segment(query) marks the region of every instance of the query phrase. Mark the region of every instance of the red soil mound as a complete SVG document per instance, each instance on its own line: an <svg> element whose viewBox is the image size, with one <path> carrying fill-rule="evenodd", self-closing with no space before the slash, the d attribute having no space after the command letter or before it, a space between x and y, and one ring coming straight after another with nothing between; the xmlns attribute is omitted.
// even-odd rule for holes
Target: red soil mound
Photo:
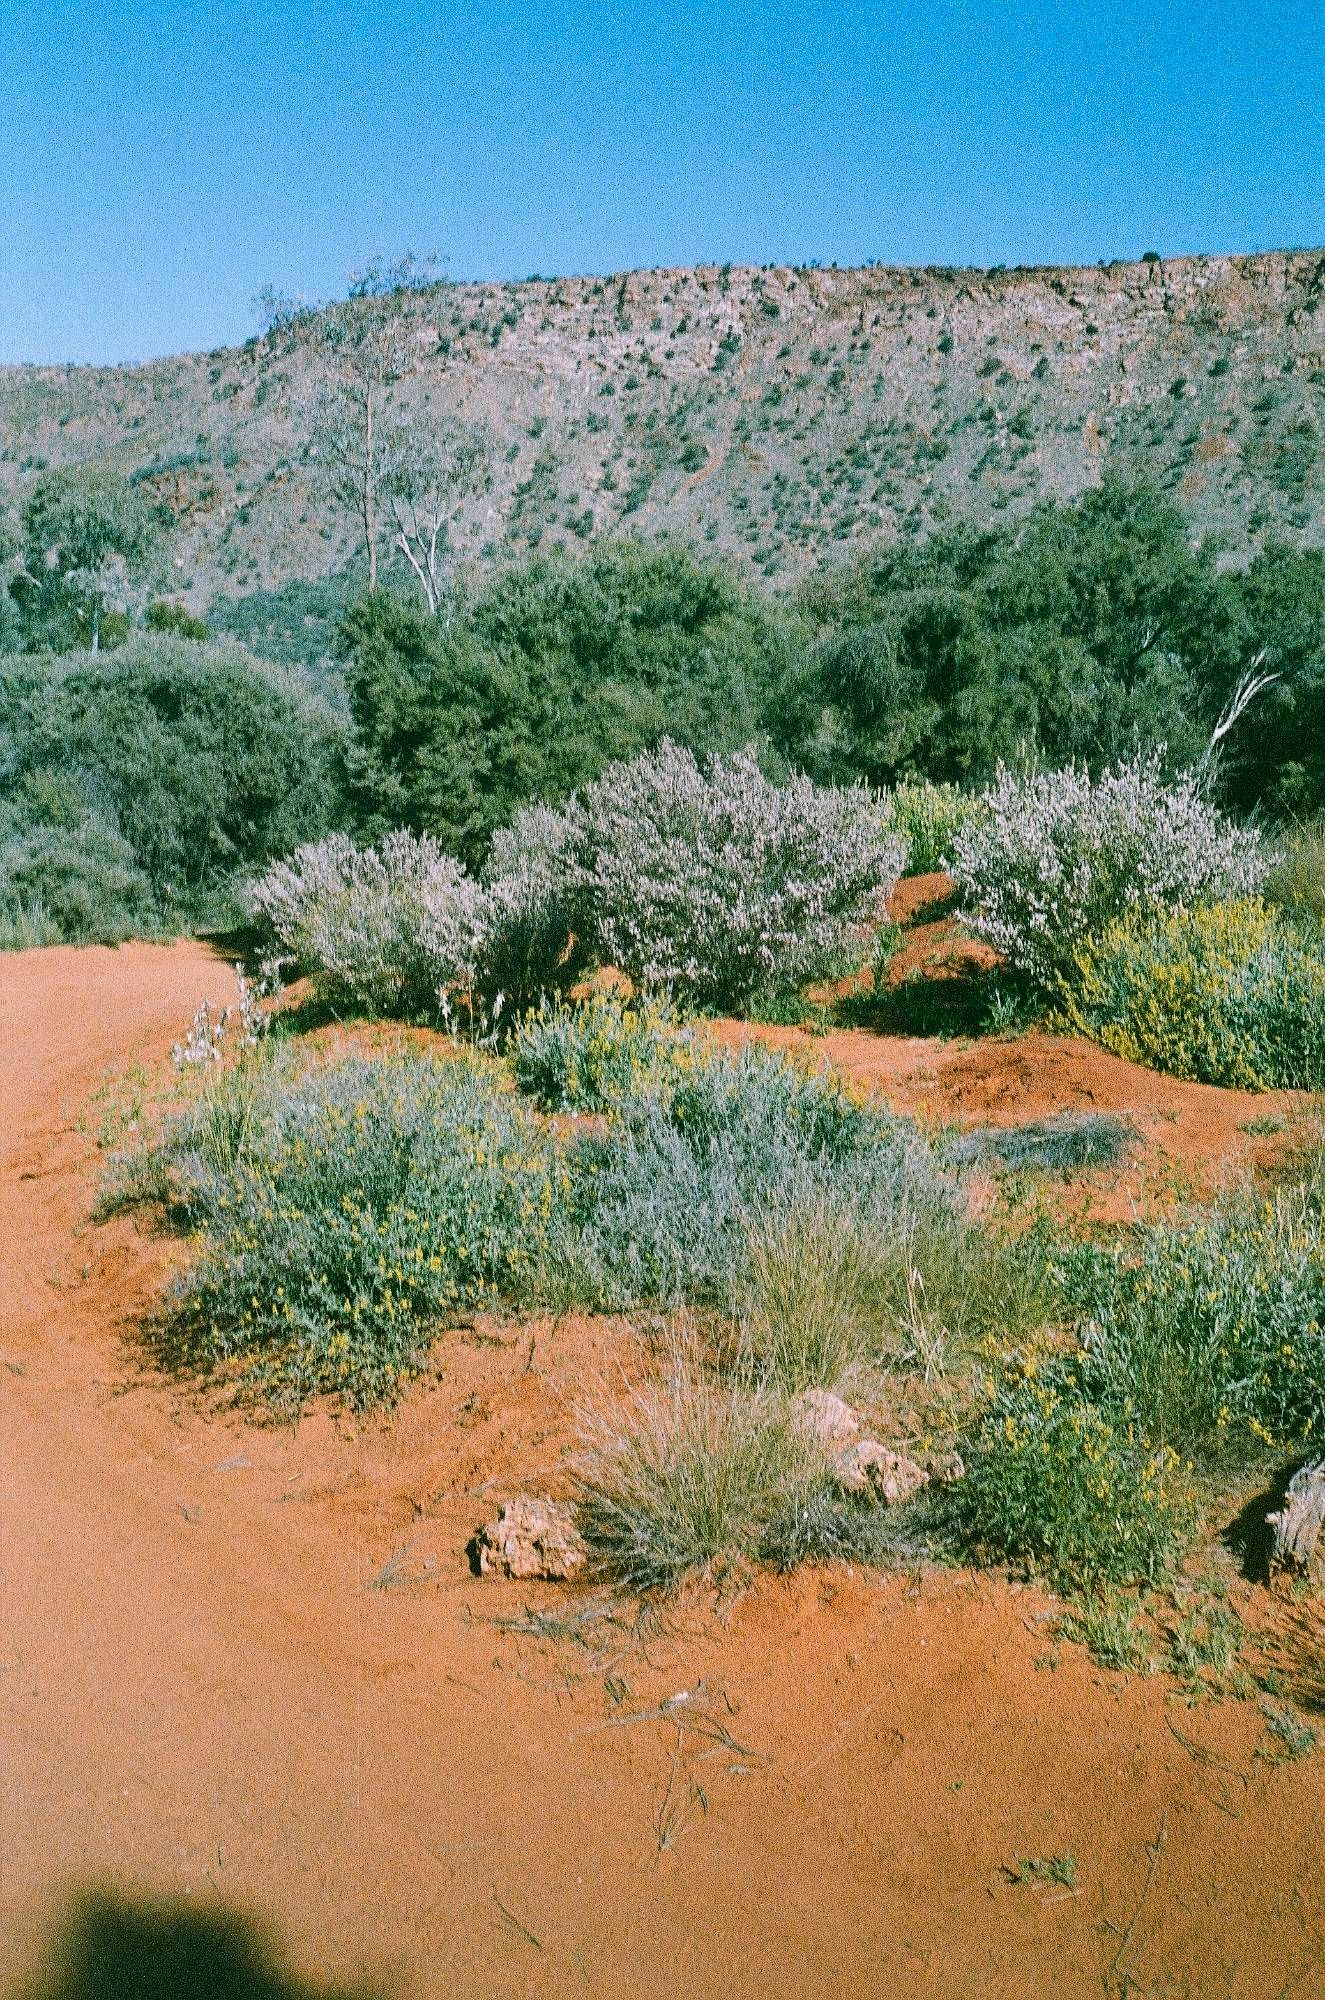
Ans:
<svg viewBox="0 0 1325 2000"><path fill-rule="evenodd" d="M1258 1759L1262 1718L1247 1704L1175 1709L1162 1682L1102 1676L1071 1646L1050 1673L1043 1599L988 1578L874 1578L832 1569L759 1584L722 1618L694 1600L642 1637L621 1611L555 1643L493 1623L584 1601L556 1588L478 1582L463 1559L466 1538L513 1488L562 1483L576 1397L603 1393L642 1364L634 1336L608 1321L474 1327L439 1344L437 1379L419 1385L393 1421L354 1426L320 1410L296 1428L264 1429L204 1406L135 1367L132 1330L174 1253L129 1223L87 1224L98 1164L87 1108L108 1067L159 1065L202 994L225 999L229 974L199 946L31 954L0 960L0 1462L3 1466L0 1853L0 1991L38 1960L68 1898L89 1883L234 1909L273 1926L301 1970L325 1979L380 1975L399 1996L901 1994L1024 2000L1030 1995L1316 1996L1325 1992L1320 1829L1325 1762ZM980 1122L1088 1101L1152 1116L1154 1143L1210 1170L1241 1149L1249 1101L1160 1083L1067 1043L959 1047L830 1037L827 1051L898 1101ZM1016 1855L1078 1857L1077 1891L1015 1886L1001 1871Z"/></svg>

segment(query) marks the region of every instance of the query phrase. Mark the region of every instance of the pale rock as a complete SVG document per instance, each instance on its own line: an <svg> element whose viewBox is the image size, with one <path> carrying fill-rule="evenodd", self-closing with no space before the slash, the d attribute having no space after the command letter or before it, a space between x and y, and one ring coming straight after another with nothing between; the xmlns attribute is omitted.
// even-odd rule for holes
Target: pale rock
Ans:
<svg viewBox="0 0 1325 2000"><path fill-rule="evenodd" d="M479 1571L483 1574L498 1573L515 1578L569 1579L585 1566L586 1550L571 1509L560 1503L530 1495L519 1495L503 1505L497 1518L478 1530L475 1541Z"/></svg>
<svg viewBox="0 0 1325 2000"><path fill-rule="evenodd" d="M800 1434L819 1443L832 1452L848 1446L858 1437L861 1423L856 1413L843 1399L832 1392L819 1388L807 1388L797 1393L791 1400L790 1409L792 1427Z"/></svg>
<svg viewBox="0 0 1325 2000"><path fill-rule="evenodd" d="M913 1460L873 1439L861 1439L840 1455L836 1463L835 1477L845 1491L859 1493L870 1493L883 1504L894 1505L905 1501L929 1484L930 1475Z"/></svg>

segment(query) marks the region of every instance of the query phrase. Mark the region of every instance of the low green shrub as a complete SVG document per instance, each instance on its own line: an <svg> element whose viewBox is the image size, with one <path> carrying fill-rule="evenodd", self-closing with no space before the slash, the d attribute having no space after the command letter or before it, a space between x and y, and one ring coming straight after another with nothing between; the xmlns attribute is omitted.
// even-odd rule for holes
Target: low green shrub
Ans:
<svg viewBox="0 0 1325 2000"><path fill-rule="evenodd" d="M0 911L40 895L50 920L70 942L166 934L236 915L230 896L236 878L333 824L340 810L341 731L319 704L281 673L229 643L208 644L150 631L107 653L0 659L0 769L5 779L5 809L0 827Z"/></svg>
<svg viewBox="0 0 1325 2000"><path fill-rule="evenodd" d="M1317 1443L1325 1434L1325 1246L1315 1191L1287 1186L1266 1199L1238 1198L1204 1216L1143 1226L1118 1245L1081 1245L1063 1260L1066 1304L1083 1330L1081 1378L1092 1398L1163 1445L1198 1456L1229 1440L1288 1447Z"/></svg>
<svg viewBox="0 0 1325 2000"><path fill-rule="evenodd" d="M1077 946L1064 985L1063 1013L1070 1024L1125 1058L1180 1077L1242 1089L1325 1086L1325 950L1316 938L1256 898L1155 914L1135 912L1110 922L1096 938Z"/></svg>
<svg viewBox="0 0 1325 2000"><path fill-rule="evenodd" d="M507 1049L518 1089L544 1111L603 1112L657 1085L693 1055L696 1045L692 1031L679 1028L664 1003L648 999L632 1004L605 993L576 1004L546 1002L517 1025Z"/></svg>
<svg viewBox="0 0 1325 2000"><path fill-rule="evenodd" d="M731 1303L740 1284L748 1224L824 1193L855 1209L863 1225L891 1232L915 1209L946 1205L950 1198L914 1126L871 1105L857 1103L832 1071L803 1069L776 1052L751 1042L734 1051L714 1048L621 1104L605 1132L581 1135L569 1154L578 1232L578 1285L587 1302L616 1307L651 1301Z"/></svg>
<svg viewBox="0 0 1325 2000"><path fill-rule="evenodd" d="M71 826L34 824L0 837L0 934L12 948L51 943L114 944L133 936L160 935L163 922L149 880L137 864L132 850L120 834L89 817Z"/></svg>
<svg viewBox="0 0 1325 2000"><path fill-rule="evenodd" d="M599 1131L559 1137L511 1090L500 1064L475 1058L353 1057L304 1067L293 1045L269 1042L207 1072L196 1100L170 1122L161 1140L120 1172L121 1197L159 1199L201 1237L200 1255L176 1291L163 1338L183 1359L236 1362L255 1388L289 1405L329 1388L357 1403L391 1399L425 1352L433 1330L453 1308L490 1296L523 1306L570 1300L605 1308L648 1302L718 1304L729 1310L740 1289L750 1223L822 1192L883 1237L952 1202L912 1127L853 1099L828 1072L806 1073L768 1050L700 1048L622 1100Z"/></svg>
<svg viewBox="0 0 1325 2000"><path fill-rule="evenodd" d="M296 1406L317 1391L336 1390L354 1405L392 1399L421 1362L444 1315L486 1297L536 1298L564 1180L556 1151L533 1116L503 1087L498 1071L470 1059L382 1058L330 1062L296 1075L279 1063L213 1084L196 1109L166 1135L163 1169L179 1208L202 1233L202 1252L175 1289L161 1332L165 1350L195 1362L239 1364L245 1384L279 1405Z"/></svg>
<svg viewBox="0 0 1325 2000"><path fill-rule="evenodd" d="M1058 1359L1006 1376L995 1390L965 1445L966 1476L956 1490L959 1516L969 1546L980 1556L1022 1561L1056 1585L1072 1589L1154 1580L1173 1567L1193 1529L1195 1516L1181 1461L1169 1447L1152 1443L1143 1425L1091 1400L1075 1359Z"/></svg>

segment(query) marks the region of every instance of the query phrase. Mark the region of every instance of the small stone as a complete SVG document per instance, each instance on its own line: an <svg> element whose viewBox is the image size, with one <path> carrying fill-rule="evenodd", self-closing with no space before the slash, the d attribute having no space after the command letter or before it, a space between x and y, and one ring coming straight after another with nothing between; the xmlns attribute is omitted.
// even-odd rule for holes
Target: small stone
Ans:
<svg viewBox="0 0 1325 2000"><path fill-rule="evenodd" d="M917 1463L927 1472L931 1481L941 1485L955 1484L966 1476L966 1468L962 1455L955 1449L941 1449L920 1453Z"/></svg>
<svg viewBox="0 0 1325 2000"><path fill-rule="evenodd" d="M861 1423L856 1413L843 1399L832 1392L819 1388L806 1388L791 1399L790 1410L792 1427L800 1434L816 1441L831 1451L847 1446L857 1437Z"/></svg>
<svg viewBox="0 0 1325 2000"><path fill-rule="evenodd" d="M870 1493L883 1504L892 1505L904 1502L929 1484L930 1474L913 1460L873 1439L861 1439L838 1458L834 1476L845 1491L859 1493Z"/></svg>
<svg viewBox="0 0 1325 2000"><path fill-rule="evenodd" d="M560 1503L530 1495L519 1495L503 1505L497 1517L479 1530L474 1540L480 1574L500 1573L515 1578L567 1579L585 1567L586 1550L571 1509Z"/></svg>

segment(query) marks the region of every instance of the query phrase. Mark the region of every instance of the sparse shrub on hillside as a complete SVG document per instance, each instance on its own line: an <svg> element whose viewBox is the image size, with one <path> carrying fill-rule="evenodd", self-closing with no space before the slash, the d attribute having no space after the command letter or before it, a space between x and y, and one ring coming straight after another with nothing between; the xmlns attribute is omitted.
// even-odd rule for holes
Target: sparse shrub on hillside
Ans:
<svg viewBox="0 0 1325 2000"><path fill-rule="evenodd" d="M360 849L343 834L300 849L287 861L277 864L251 888L252 908L301 966L314 972L331 998L387 1014L436 1013L440 992L459 983L472 985L485 931L485 895L478 884L430 838L397 831L375 847Z"/></svg>
<svg viewBox="0 0 1325 2000"><path fill-rule="evenodd" d="M144 616L144 626L148 631L173 635L180 638L204 642L211 636L206 622L190 612L184 604L167 600L155 600L147 606Z"/></svg>
<svg viewBox="0 0 1325 2000"><path fill-rule="evenodd" d="M1166 780L1157 751L1115 766L1096 780L1077 768L1023 778L1004 770L986 797L987 813L958 830L953 842L953 875L965 901L964 918L976 935L995 947L1014 968L1052 995L1073 982L1075 956L1084 944L1130 911L1146 915L1255 892L1267 873L1268 859L1256 835L1232 824L1204 798L1192 773Z"/></svg>
<svg viewBox="0 0 1325 2000"><path fill-rule="evenodd" d="M655 754L611 767L572 804L579 896L601 957L645 987L666 988L703 1007L740 1007L757 994L792 987L836 969L842 954L883 911L906 858L901 841L880 827L877 805L864 791L820 789L802 777L778 787L765 778L750 750L700 766L688 751L666 741Z"/></svg>
<svg viewBox="0 0 1325 2000"><path fill-rule="evenodd" d="M1125 1058L1179 1077L1241 1089L1325 1088L1325 944L1314 930L1304 931L1255 898L1160 913L1134 911L1106 925L1099 936L1080 945L1063 980L1063 1011L1070 1022Z"/></svg>

